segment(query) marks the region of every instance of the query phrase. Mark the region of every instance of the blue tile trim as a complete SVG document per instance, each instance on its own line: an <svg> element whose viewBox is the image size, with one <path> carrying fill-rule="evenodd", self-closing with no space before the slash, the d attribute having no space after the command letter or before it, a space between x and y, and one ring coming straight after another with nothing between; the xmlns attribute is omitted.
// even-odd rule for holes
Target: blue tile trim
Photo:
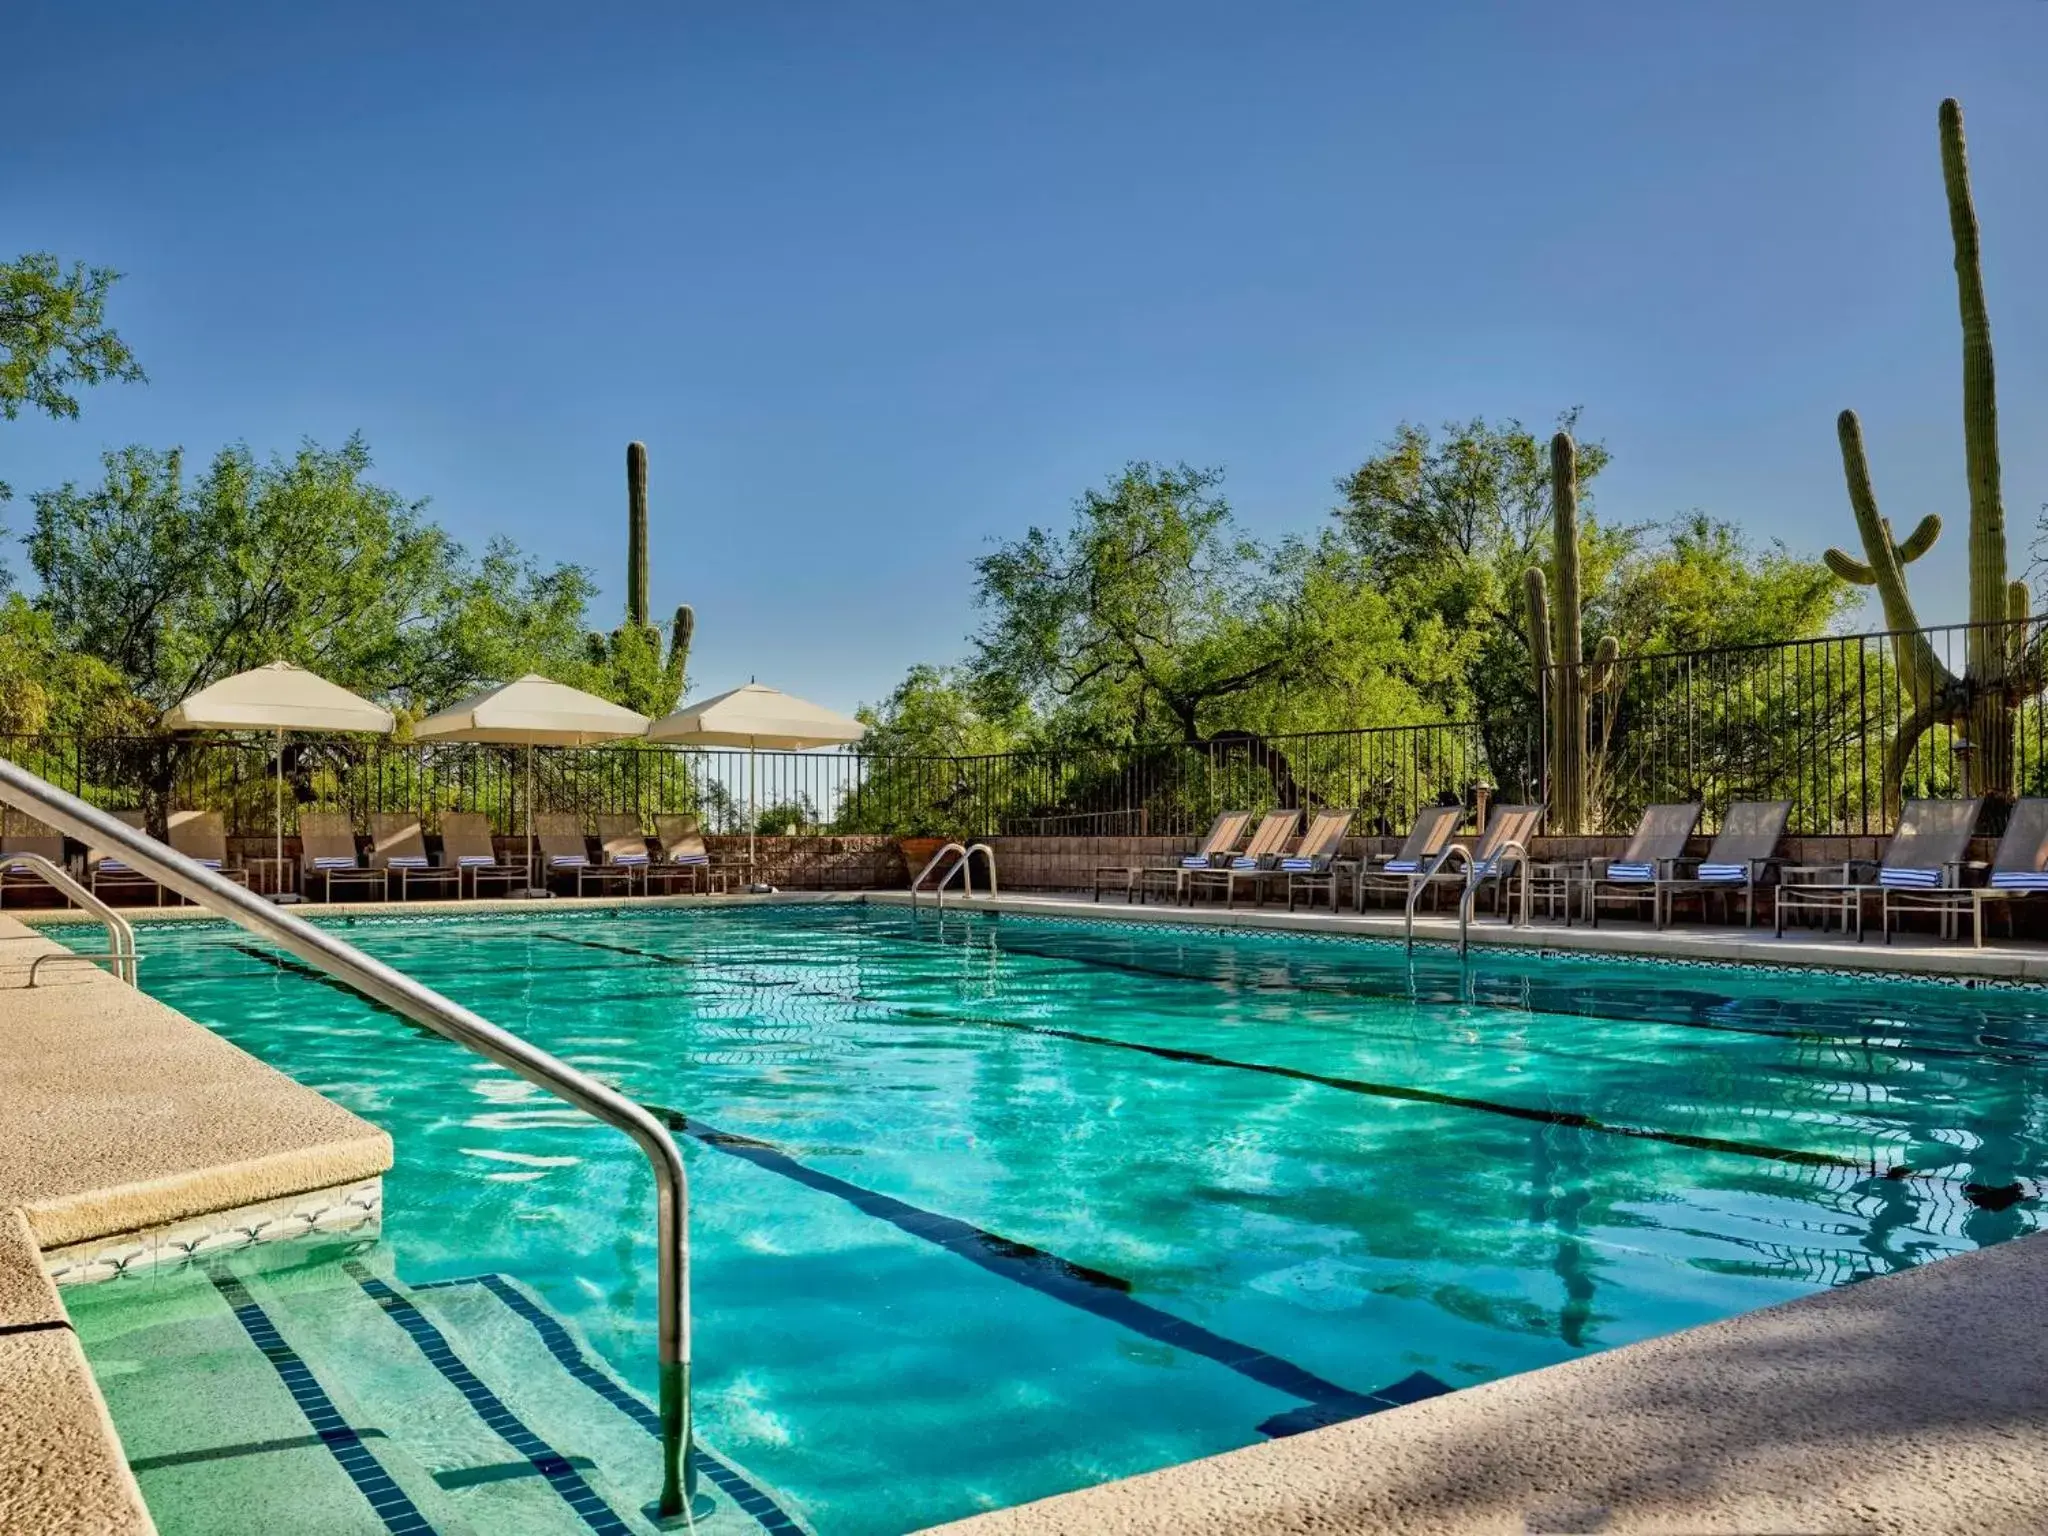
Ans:
<svg viewBox="0 0 2048 1536"><path fill-rule="evenodd" d="M530 1326L563 1369L658 1440L662 1431L658 1411L624 1388L588 1358L559 1319L555 1318L497 1273L422 1283L413 1288L420 1291L469 1285L482 1286ZM698 1466L709 1479L770 1536L808 1536L803 1527L788 1515L770 1495L698 1444L693 1453Z"/></svg>
<svg viewBox="0 0 2048 1536"><path fill-rule="evenodd" d="M241 1281L224 1267L214 1267L208 1276L258 1349L271 1364L313 1430L371 1506L391 1536L435 1536L434 1529L362 1441L359 1431L348 1425L301 1357L282 1338L275 1326Z"/></svg>
<svg viewBox="0 0 2048 1536"><path fill-rule="evenodd" d="M585 1524L600 1536L634 1536L633 1531L566 1460L519 1419L467 1366L437 1327L406 1298L375 1277L357 1261L348 1260L341 1266L412 1340L431 1365L462 1393L478 1417L518 1454L526 1458Z"/></svg>
<svg viewBox="0 0 2048 1536"><path fill-rule="evenodd" d="M1006 1279L1152 1339L1201 1356L1273 1390L1304 1400L1310 1408L1278 1414L1259 1424L1261 1433L1277 1436L1380 1411L1451 1390L1448 1385L1420 1371L1387 1388L1362 1393L1327 1380L1286 1359L1216 1333L1136 1299L1128 1280L1083 1266L1036 1247L853 1184L803 1164L770 1143L694 1123L675 1110L646 1105L669 1126L706 1145L845 1202L865 1213Z"/></svg>

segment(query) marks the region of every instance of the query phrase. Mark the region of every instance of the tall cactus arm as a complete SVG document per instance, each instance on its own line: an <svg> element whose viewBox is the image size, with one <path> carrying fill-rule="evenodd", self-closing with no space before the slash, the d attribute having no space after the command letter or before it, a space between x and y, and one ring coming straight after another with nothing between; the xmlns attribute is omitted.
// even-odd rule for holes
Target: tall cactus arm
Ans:
<svg viewBox="0 0 2048 1536"><path fill-rule="evenodd" d="M1901 632L1897 660L1908 691L1915 703L1924 706L1954 681L1952 675L1943 667L1921 628L1905 583L1903 565L1875 500L1858 417L1847 409L1838 416L1838 433L1849 497L1868 560L1873 585L1878 589L1888 629ZM1908 542L1919 539L1925 527L1924 521Z"/></svg>
<svg viewBox="0 0 2048 1536"><path fill-rule="evenodd" d="M1597 642L1589 672L1587 687L1591 692L1605 692L1618 686L1620 681L1620 649L1618 639L1612 635L1605 635Z"/></svg>
<svg viewBox="0 0 2048 1536"><path fill-rule="evenodd" d="M636 628L649 625L649 590L647 474L647 451L644 444L634 441L627 446L627 470L629 514L627 589L627 622Z"/></svg>
<svg viewBox="0 0 2048 1536"><path fill-rule="evenodd" d="M1896 545L1900 565L1910 564L1918 560L1933 547L1942 529L1942 521L1938 514L1927 514L1904 542ZM1885 526L1888 534L1890 530L1888 520Z"/></svg>
<svg viewBox="0 0 2048 1536"><path fill-rule="evenodd" d="M1529 623L1529 640L1535 686L1540 697L1552 662L1550 639L1551 634L1546 579L1540 567L1531 567L1525 572L1524 581Z"/></svg>
<svg viewBox="0 0 2048 1536"><path fill-rule="evenodd" d="M674 673L679 683L686 670L695 626L694 609L685 603L676 609L673 619L667 669Z"/></svg>
<svg viewBox="0 0 2048 1536"><path fill-rule="evenodd" d="M1939 515L1929 514L1922 519L1903 543L1894 541L1889 519L1879 519L1885 541L1893 551L1900 566L1916 562L1933 547L1942 529ZM1877 584L1878 577L1873 565L1855 558L1839 548L1829 547L1823 554L1823 561L1836 576L1852 584L1870 586Z"/></svg>
<svg viewBox="0 0 2048 1536"><path fill-rule="evenodd" d="M1962 114L1959 104L1952 98L1943 101L1939 114L1942 164L1950 216L1963 344L1963 402L1970 517L1969 539L1971 619L1974 623L1994 622L2006 616L2007 551L1997 427L1995 372L1981 265L1979 228L1971 192Z"/></svg>

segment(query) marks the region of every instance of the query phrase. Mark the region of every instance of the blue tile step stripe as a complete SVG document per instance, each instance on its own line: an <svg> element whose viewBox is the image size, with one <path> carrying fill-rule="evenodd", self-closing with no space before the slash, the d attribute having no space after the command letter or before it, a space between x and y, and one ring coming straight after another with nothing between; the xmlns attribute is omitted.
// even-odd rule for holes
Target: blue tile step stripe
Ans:
<svg viewBox="0 0 2048 1536"><path fill-rule="evenodd" d="M576 1516L597 1536L634 1536L634 1529L598 1495L571 1462L540 1437L498 1397L454 1350L441 1330L407 1298L354 1259L343 1261L342 1268L407 1336L425 1358L464 1397L478 1417L516 1453L530 1463Z"/></svg>
<svg viewBox="0 0 2048 1536"><path fill-rule="evenodd" d="M654 1408L624 1386L584 1350L566 1325L506 1276L494 1273L421 1283L410 1287L415 1293L471 1287L486 1291L529 1327L563 1370L657 1440L661 1434L660 1416ZM724 1494L768 1536L811 1536L807 1529L742 1472L697 1443L694 1454L700 1473Z"/></svg>
<svg viewBox="0 0 2048 1536"><path fill-rule="evenodd" d="M435 1529L366 1445L359 1431L348 1423L302 1357L284 1339L269 1316L223 1262L211 1266L208 1277L258 1350L270 1363L312 1429L369 1504L389 1536L436 1536Z"/></svg>

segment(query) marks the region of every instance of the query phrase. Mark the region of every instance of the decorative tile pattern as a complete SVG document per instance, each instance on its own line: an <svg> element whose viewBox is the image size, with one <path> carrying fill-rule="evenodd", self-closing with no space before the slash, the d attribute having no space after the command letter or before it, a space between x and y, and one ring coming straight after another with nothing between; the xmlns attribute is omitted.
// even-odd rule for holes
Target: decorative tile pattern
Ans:
<svg viewBox="0 0 2048 1536"><path fill-rule="evenodd" d="M44 1255L45 1270L59 1286L99 1282L186 1264L210 1254L311 1235L375 1235L382 1221L382 1179L369 1180L203 1216L142 1232L118 1235L47 1251Z"/></svg>

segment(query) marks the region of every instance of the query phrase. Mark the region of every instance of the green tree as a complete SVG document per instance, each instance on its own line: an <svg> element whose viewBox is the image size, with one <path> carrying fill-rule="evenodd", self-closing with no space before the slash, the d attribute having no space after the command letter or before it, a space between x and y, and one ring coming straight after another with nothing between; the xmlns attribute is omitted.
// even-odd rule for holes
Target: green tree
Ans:
<svg viewBox="0 0 2048 1536"><path fill-rule="evenodd" d="M1271 549L1237 535L1216 471L1136 463L1077 501L1073 522L1064 532L1038 527L976 561L977 603L988 616L975 639L971 669L977 691L998 716L1029 707L1070 739L1099 745L1163 740L1199 746L1224 731L1242 731L1247 701L1324 679L1340 643L1358 629L1357 602L1373 603L1347 582L1328 579L1333 550L1293 540Z"/></svg>
<svg viewBox="0 0 2048 1536"><path fill-rule="evenodd" d="M73 386L91 386L108 381L141 382L145 376L124 342L105 320L106 295L120 274L75 263L67 272L54 254L32 253L0 266L0 416L13 420L24 405L58 418L76 418L80 408Z"/></svg>
<svg viewBox="0 0 2048 1536"><path fill-rule="evenodd" d="M222 676L276 659L288 660L419 713L459 694L528 669L587 683L582 617L594 583L573 565L542 569L501 543L474 561L414 503L369 479L370 455L359 437L336 451L308 443L294 455L261 462L240 445L220 452L197 480L187 480L181 453L132 448L106 455L101 483L84 489L71 484L37 494L29 554L42 589L35 601L68 649L106 664L150 711L159 712Z"/></svg>
<svg viewBox="0 0 2048 1536"><path fill-rule="evenodd" d="M1342 499L1332 515L1361 561L1363 582L1386 594L1400 618L1408 648L1429 651L1457 664L1440 667L1430 686L1431 701L1447 714L1491 719L1520 714L1528 693L1529 654L1522 594L1523 572L1546 554L1552 519L1548 443L1511 418L1496 424L1477 418L1445 424L1438 432L1404 422L1377 453L1336 483ZM1636 530L1605 528L1592 514L1590 486L1611 458L1604 444L1580 442L1577 461L1587 590L1597 589L1631 545ZM1560 413L1559 429L1576 434L1577 408Z"/></svg>

